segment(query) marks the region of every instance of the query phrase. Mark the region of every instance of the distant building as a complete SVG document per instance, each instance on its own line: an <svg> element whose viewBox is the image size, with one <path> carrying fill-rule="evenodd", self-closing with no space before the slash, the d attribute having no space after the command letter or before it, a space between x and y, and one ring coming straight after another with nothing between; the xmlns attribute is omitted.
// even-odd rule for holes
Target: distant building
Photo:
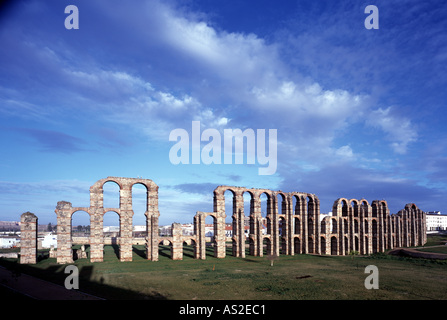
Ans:
<svg viewBox="0 0 447 320"><path fill-rule="evenodd" d="M194 235L194 225L191 223L187 224L182 224L182 235L189 236Z"/></svg>
<svg viewBox="0 0 447 320"><path fill-rule="evenodd" d="M43 238L41 244L42 248L51 248L52 245L55 248L57 248L57 236L56 234L48 233Z"/></svg>
<svg viewBox="0 0 447 320"><path fill-rule="evenodd" d="M16 246L20 241L17 237L5 236L1 237L0 238L0 248L12 248Z"/></svg>
<svg viewBox="0 0 447 320"><path fill-rule="evenodd" d="M443 215L440 211L433 211L431 212L427 212L426 215L427 232L432 232L447 231L447 215Z"/></svg>

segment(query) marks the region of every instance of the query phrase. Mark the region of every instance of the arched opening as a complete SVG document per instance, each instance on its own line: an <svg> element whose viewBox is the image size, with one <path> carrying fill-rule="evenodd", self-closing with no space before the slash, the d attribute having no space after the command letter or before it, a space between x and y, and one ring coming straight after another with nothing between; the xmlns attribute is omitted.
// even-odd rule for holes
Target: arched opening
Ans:
<svg viewBox="0 0 447 320"><path fill-rule="evenodd" d="M269 196L267 193L263 193L260 195L261 213L261 219L264 231L263 234L271 234L272 232L271 217L269 206L270 203Z"/></svg>
<svg viewBox="0 0 447 320"><path fill-rule="evenodd" d="M373 202L372 205L372 217L374 218L378 216L378 210L377 203Z"/></svg>
<svg viewBox="0 0 447 320"><path fill-rule="evenodd" d="M226 190L224 193L225 207L226 223L232 223L233 221L234 208L235 204L234 194L232 190Z"/></svg>
<svg viewBox="0 0 447 320"><path fill-rule="evenodd" d="M359 215L358 205L357 201L351 201L351 206L353 211L353 215L354 217L358 217Z"/></svg>
<svg viewBox="0 0 447 320"><path fill-rule="evenodd" d="M374 218L374 220L372 220L372 252L374 253L378 252L378 232L377 227L378 229L377 222Z"/></svg>
<svg viewBox="0 0 447 320"><path fill-rule="evenodd" d="M359 224L358 219L355 219L354 222L354 233L359 233Z"/></svg>
<svg viewBox="0 0 447 320"><path fill-rule="evenodd" d="M294 253L297 254L301 254L301 242L299 237L294 237Z"/></svg>
<svg viewBox="0 0 447 320"><path fill-rule="evenodd" d="M298 200L296 195L293 195L292 198L292 208L291 206L292 213L293 215L297 215L297 208L296 208Z"/></svg>
<svg viewBox="0 0 447 320"><path fill-rule="evenodd" d="M349 232L349 226L348 221L347 219L343 219L343 225L344 223L343 228L344 229L343 232L344 234L348 234Z"/></svg>
<svg viewBox="0 0 447 320"><path fill-rule="evenodd" d="M342 205L342 215L343 217L347 217L348 215L348 206L346 201L344 200L343 199L341 203Z"/></svg>
<svg viewBox="0 0 447 320"><path fill-rule="evenodd" d="M330 220L331 226L331 232L332 234L336 234L338 233L338 229L337 220L338 219L334 218Z"/></svg>
<svg viewBox="0 0 447 320"><path fill-rule="evenodd" d="M87 212L83 211L77 211L72 214L71 221L71 236L72 246L73 260L76 260L84 258L88 258L90 250L89 240L90 234L90 216Z"/></svg>
<svg viewBox="0 0 447 320"><path fill-rule="evenodd" d="M113 211L109 211L104 214L103 220L104 248L104 259L106 259L106 256L115 255L119 259L120 254L119 253L120 226L120 218L117 212Z"/></svg>
<svg viewBox="0 0 447 320"><path fill-rule="evenodd" d="M271 256L273 254L271 242L270 238L266 237L264 237L263 242L263 255L266 256Z"/></svg>
<svg viewBox="0 0 447 320"><path fill-rule="evenodd" d="M382 213L384 217L386 216L387 212L387 204L385 202L381 202L382 209Z"/></svg>
<svg viewBox="0 0 447 320"><path fill-rule="evenodd" d="M186 241L183 241L183 260L193 258L191 259L195 259L196 255L196 249L197 251L196 242L192 239L190 239Z"/></svg>
<svg viewBox="0 0 447 320"><path fill-rule="evenodd" d="M251 192L246 191L243 192L244 210L244 220L242 224L243 228L241 233L243 237L245 256L253 254L254 250L254 242L250 242L249 235L255 231L250 229L255 226L253 220L252 222L253 217L251 215L252 209L252 202L253 196Z"/></svg>
<svg viewBox="0 0 447 320"><path fill-rule="evenodd" d="M276 197L277 207L277 211L279 215L286 215L287 213L287 204L285 196L283 194L279 193Z"/></svg>
<svg viewBox="0 0 447 320"><path fill-rule="evenodd" d="M326 254L326 238L322 236L320 238L320 253L322 254Z"/></svg>
<svg viewBox="0 0 447 320"><path fill-rule="evenodd" d="M305 203L304 197L298 195L294 195L293 198L293 203L294 201L293 207L294 215L301 215L303 212L304 208L303 204Z"/></svg>
<svg viewBox="0 0 447 320"><path fill-rule="evenodd" d="M229 227L225 229L226 238L232 238L232 246L231 250L233 256L237 256L237 243L234 237L238 235L236 234L238 219L238 213L236 212L235 193L230 189L226 189L223 194L224 195L225 211L226 218L225 222Z"/></svg>
<svg viewBox="0 0 447 320"><path fill-rule="evenodd" d="M312 196L307 196L307 207L308 221L309 221L316 218L315 214L316 204ZM309 234L313 234L311 233L309 232Z"/></svg>
<svg viewBox="0 0 447 320"><path fill-rule="evenodd" d="M332 236L331 239L331 255L337 255L337 244L338 246L337 242L338 242L336 237L334 236Z"/></svg>
<svg viewBox="0 0 447 320"><path fill-rule="evenodd" d="M294 220L294 234L296 235L300 235L301 233L301 222L299 218L297 217L295 217Z"/></svg>
<svg viewBox="0 0 447 320"><path fill-rule="evenodd" d="M140 246L140 243L144 246L145 242L144 238L148 235L147 231L146 218L145 214L148 210L148 203L147 199L148 195L148 191L146 186L139 183L137 183L132 186L132 195L131 193L133 216L133 239L134 237Z"/></svg>
<svg viewBox="0 0 447 320"><path fill-rule="evenodd" d="M368 217L368 204L366 200L363 200L361 204L361 209L364 217Z"/></svg>
<svg viewBox="0 0 447 320"><path fill-rule="evenodd" d="M309 236L308 239L308 253L314 253L314 240L313 236Z"/></svg>
<svg viewBox="0 0 447 320"><path fill-rule="evenodd" d="M162 259L171 259L172 255L172 242L168 239L161 239L159 242L158 248L159 256Z"/></svg>
<svg viewBox="0 0 447 320"><path fill-rule="evenodd" d="M111 181L107 181L103 186L103 207L106 208L120 208L120 187L117 182Z"/></svg>
<svg viewBox="0 0 447 320"><path fill-rule="evenodd" d="M309 218L308 221L308 233L309 235L313 235L314 233L314 220L313 218Z"/></svg>
<svg viewBox="0 0 447 320"><path fill-rule="evenodd" d="M208 215L205 219L205 234L206 256L209 257L217 257L217 243L215 239L215 237L217 229L217 224L216 220L213 215Z"/></svg>

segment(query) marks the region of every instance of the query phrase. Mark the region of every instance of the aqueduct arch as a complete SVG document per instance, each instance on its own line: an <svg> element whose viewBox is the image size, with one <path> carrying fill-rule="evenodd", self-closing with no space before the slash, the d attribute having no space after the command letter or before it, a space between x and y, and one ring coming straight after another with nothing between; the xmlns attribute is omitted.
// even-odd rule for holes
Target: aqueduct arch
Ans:
<svg viewBox="0 0 447 320"><path fill-rule="evenodd" d="M213 217L214 231L214 257L225 258L227 240L232 241L232 255L245 258L247 239L249 244L249 254L255 256L263 256L266 244L266 254L273 255L284 254L288 255L312 253L319 254L345 255L354 250L362 254L379 252L399 246L415 246L424 244L426 240L425 213L414 204L409 204L397 214L390 215L386 200L374 200L371 204L366 200L339 198L333 204L332 215L320 220L320 203L317 195L308 193L274 191L267 189L247 188L232 186L218 186L213 192L213 212L204 212L198 211L194 217L194 236L183 236L180 224L172 223L172 236L163 238L159 237L158 222L160 214L158 208L158 187L152 180L131 178L110 177L100 180L90 187L90 207L72 207L71 202L59 201L56 208L58 231L57 263L72 263L71 216L78 211L86 211L90 217L90 261L95 262L103 261L104 238L103 229L104 214L110 211L116 212L120 220L119 256L121 261L132 261L132 222L134 213L132 205L132 187L138 183L146 187L146 209L145 213L147 229L146 246L146 259L157 262L159 253L158 248L160 241L168 241L171 245L171 258L175 260L183 259L183 242L194 244L194 258L206 260L205 221L206 217ZM115 182L119 188L119 208L104 208L104 185L108 182ZM232 219L232 239L227 239L225 232L225 191L230 191L233 198ZM250 212L244 213L244 193L250 194ZM267 197L265 218L261 211L261 197L264 193ZM247 238L245 231L246 216L249 222L249 233Z"/></svg>
<svg viewBox="0 0 447 320"><path fill-rule="evenodd" d="M132 261L132 219L134 213L132 209L132 186L136 184L140 184L145 186L147 191L147 202L145 214L148 234L146 240L146 255L147 259L154 261L158 260L158 220L159 216L158 205L158 187L152 180L132 178L109 177L100 180L90 187L90 207L72 207L72 203L64 201L58 202L56 209L58 229L58 252L57 257L58 263L69 263L73 262L72 258L71 247L72 242L71 235L71 217L74 212L79 211L86 211L90 216L90 260L93 262L103 261L104 236L103 231L103 217L106 212L113 211L118 214L120 221L120 238L119 240L120 250L120 261ZM104 184L111 181L115 183L119 186L119 208L104 208L104 199L103 190Z"/></svg>

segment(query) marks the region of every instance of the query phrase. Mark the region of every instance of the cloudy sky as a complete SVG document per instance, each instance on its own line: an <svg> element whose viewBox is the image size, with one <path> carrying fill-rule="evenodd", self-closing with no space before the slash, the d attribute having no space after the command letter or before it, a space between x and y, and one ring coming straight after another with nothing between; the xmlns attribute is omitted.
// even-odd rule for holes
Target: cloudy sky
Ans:
<svg viewBox="0 0 447 320"><path fill-rule="evenodd" d="M336 1L206 0L132 1L105 0L73 1L58 0L36 1L10 1L0 7L0 147L0 220L18 220L21 213L31 211L38 215L40 223L56 222L54 210L58 200L70 201L75 206L89 206L89 187L98 180L110 176L150 178L159 185L160 224L191 222L196 211L212 211L213 189L222 184L277 190L315 193L320 199L322 212L329 212L336 198L386 199L393 214L412 201L425 211L446 210L447 146L446 114L447 92L447 5L442 1ZM193 121L200 121L201 130L214 129L223 134L225 129L277 129L277 171L272 175L259 175L260 162L239 164L172 164L168 155L175 143L168 138L174 129L183 129L191 135ZM379 29L365 29L365 7L373 3L379 10ZM65 29L66 7L73 4L79 9L79 29ZM116 207L117 188L107 183L105 193L106 206ZM144 224L144 215L136 208L134 224ZM135 203L143 201L144 190L135 188ZM78 222L88 224L87 213Z"/></svg>

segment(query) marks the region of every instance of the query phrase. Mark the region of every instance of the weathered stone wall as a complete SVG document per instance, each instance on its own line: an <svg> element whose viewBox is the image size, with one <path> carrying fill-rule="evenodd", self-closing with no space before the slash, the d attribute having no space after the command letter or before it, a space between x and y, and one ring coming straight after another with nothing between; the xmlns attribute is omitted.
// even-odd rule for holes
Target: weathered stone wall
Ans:
<svg viewBox="0 0 447 320"><path fill-rule="evenodd" d="M158 261L159 244L171 245L171 258L180 261L183 257L183 243L194 245L194 258L199 259L206 259L205 218L213 217L214 233L212 240L215 258L224 258L226 254L225 220L227 216L225 209L225 191L231 191L233 205L231 218L233 222L232 251L233 256L245 258L246 254L246 244L248 240L249 255L262 256L266 254L271 256L313 253L318 254L347 255L353 250L365 255L398 247L423 245L426 241L426 229L425 214L413 204L409 204L396 215L390 215L386 201L374 200L371 205L364 199L360 200L341 198L334 202L332 216L326 217L320 222L320 203L317 195L300 192L287 192L229 186L218 186L213 193L213 212L197 212L194 218L194 236L182 236L181 224L173 223L171 237L160 237L158 231L158 187L152 180L128 178L110 177L97 181L90 189L90 208L72 207L71 203L63 201L57 203L56 211L58 222L58 240L57 259L58 263L73 263L71 228L71 215L77 211L86 211L90 216L90 261L95 262L103 261L103 248L106 241L103 232L103 215L111 210L120 216L120 233L117 243L120 247L119 255L121 261L132 261L132 244L136 243L132 235L132 185L143 184L147 191L147 207L145 212L148 235L145 240L147 260ZM120 190L120 208L103 208L103 185L110 181L116 182ZM244 212L244 193L250 195L250 212ZM261 212L261 197L264 193L267 197L265 217ZM245 235L245 217L249 218L249 237Z"/></svg>
<svg viewBox="0 0 447 320"><path fill-rule="evenodd" d="M27 212L22 214L20 219L21 223L20 248L20 264L35 264L37 261L37 228L38 218L32 212Z"/></svg>
<svg viewBox="0 0 447 320"><path fill-rule="evenodd" d="M390 215L386 200L374 200L371 205L364 199L359 200L353 199L340 198L335 201L333 207L332 216L324 218L322 222L321 239L322 248L320 253L336 255L345 255L351 252L357 252L360 254L369 254L380 252L397 247L420 246L426 243L426 234L425 213L413 204L409 204L397 214ZM407 240L412 238L412 242Z"/></svg>
<svg viewBox="0 0 447 320"><path fill-rule="evenodd" d="M91 262L99 262L103 261L103 253L105 241L103 231L103 217L106 212L112 211L118 214L120 221L119 251L120 261L131 261L133 240L132 231L132 219L134 213L132 209L132 187L136 184L140 184L146 187L147 193L147 204L145 213L148 229L148 236L146 239L146 255L147 259L154 261L158 260L158 219L159 215L158 206L158 187L152 180L144 179L111 177L100 180L90 187L90 207L72 207L71 203L64 201L58 202L56 209L58 224L58 242L57 259L58 263L72 263L72 259L71 216L78 211L86 211L90 216L90 258ZM111 181L119 185L120 193L120 203L119 208L105 208L103 198L103 188L104 184Z"/></svg>

